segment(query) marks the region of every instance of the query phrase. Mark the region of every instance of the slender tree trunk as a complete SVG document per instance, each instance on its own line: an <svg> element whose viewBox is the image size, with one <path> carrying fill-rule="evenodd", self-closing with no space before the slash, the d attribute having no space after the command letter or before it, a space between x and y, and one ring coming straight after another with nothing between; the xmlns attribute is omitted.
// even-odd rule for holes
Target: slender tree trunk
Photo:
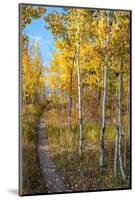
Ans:
<svg viewBox="0 0 135 200"><path fill-rule="evenodd" d="M71 131L72 123L71 114L72 116L72 70L71 68L70 77L70 90L69 103L69 131Z"/></svg>
<svg viewBox="0 0 135 200"><path fill-rule="evenodd" d="M127 104L126 117L127 123L126 121L126 126L124 134L124 168L126 168L126 158L127 154L126 156L127 152L127 140L128 126L128 122L129 108L129 98L130 96L129 93L130 95L129 90L129 83L128 85L128 89L127 100Z"/></svg>
<svg viewBox="0 0 135 200"><path fill-rule="evenodd" d="M117 176L117 172L118 162L118 150L119 136L119 131L117 126L116 129L116 137L115 150L114 164L114 172L115 176Z"/></svg>
<svg viewBox="0 0 135 200"><path fill-rule="evenodd" d="M79 39L80 33L80 24L79 26L80 14L78 10L77 21L77 26L78 24L77 31L77 51L76 55L77 53L76 61L77 67L78 83L78 99L79 115L79 121L80 133L79 148L79 153L80 157L82 155L82 151L83 137L83 123L82 110L82 106L81 91L81 86L80 71L80 65L79 61L80 45Z"/></svg>
<svg viewBox="0 0 135 200"><path fill-rule="evenodd" d="M105 61L104 71L104 75L103 86L103 92L102 107L102 123L100 135L100 153L99 164L101 168L104 166L104 136L106 124L106 102L107 86L107 66Z"/></svg>
<svg viewBox="0 0 135 200"><path fill-rule="evenodd" d="M106 39L106 46L107 52L105 56L105 61L103 77L103 90L102 107L102 122L100 134L100 144L99 155L100 153L99 158L99 163L100 169L103 168L104 164L104 136L106 125L106 106L107 90L107 68L109 57L109 52L108 48L110 40L110 34L111 30L110 22L111 20L110 15L110 11L107 11L106 16L107 14L107 28L109 28L110 29L110 33L109 31Z"/></svg>
<svg viewBox="0 0 135 200"><path fill-rule="evenodd" d="M110 43L111 31L112 20L111 15L112 17L112 11L106 11L107 23L108 33L106 40L106 47L107 51L105 55L105 60L104 71L103 75L104 73L103 82L103 91L102 108L102 124L100 134L100 146L99 155L100 153L99 158L99 165L101 170L104 165L104 136L106 125L106 106L107 90L107 68L110 55L110 53L108 49L109 43Z"/></svg>
<svg viewBox="0 0 135 200"><path fill-rule="evenodd" d="M121 153L121 145L122 129L122 111L121 107L122 93L122 74L123 60L122 62L123 57L121 57L121 63L119 75L119 79L118 94L118 126L117 124L118 128L117 126L118 131L117 129L118 133L117 131L118 137L116 134L116 139L117 137L116 142L115 153L115 155L117 151L118 153L118 162L120 170L123 180L125 180L125 174L123 166L122 158ZM117 160L115 157L114 168L114 174L117 175L117 168L116 164ZM118 141L118 145L117 143Z"/></svg>
<svg viewBox="0 0 135 200"><path fill-rule="evenodd" d="M72 65L70 73L70 90L69 103L69 131L71 131L72 123L72 103L73 105L72 101L73 103L72 90L73 76L73 70L75 58L76 50L75 52Z"/></svg>
<svg viewBox="0 0 135 200"><path fill-rule="evenodd" d="M121 154L121 145L122 129L122 118L121 105L122 89L122 67L123 63L122 61L123 57L121 60L121 67L119 75L119 83L118 98L118 119L119 135L119 149L118 147L119 160L120 168L123 180L125 180L125 174L124 172L122 159Z"/></svg>

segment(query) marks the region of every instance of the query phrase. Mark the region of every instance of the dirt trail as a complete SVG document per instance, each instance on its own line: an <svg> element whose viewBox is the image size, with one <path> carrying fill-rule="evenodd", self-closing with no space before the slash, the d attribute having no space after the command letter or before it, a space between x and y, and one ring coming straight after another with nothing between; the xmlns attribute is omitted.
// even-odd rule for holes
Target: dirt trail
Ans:
<svg viewBox="0 0 135 200"><path fill-rule="evenodd" d="M38 128L38 153L40 166L41 172L43 176L45 184L48 190L48 193L54 193L67 192L71 192L71 190L69 190L65 184L63 179L64 179L61 175L59 171L57 170L55 165L52 159L52 156L49 150L48 143L48 141L47 130L45 126L44 114L44 112L42 116L41 116Z"/></svg>

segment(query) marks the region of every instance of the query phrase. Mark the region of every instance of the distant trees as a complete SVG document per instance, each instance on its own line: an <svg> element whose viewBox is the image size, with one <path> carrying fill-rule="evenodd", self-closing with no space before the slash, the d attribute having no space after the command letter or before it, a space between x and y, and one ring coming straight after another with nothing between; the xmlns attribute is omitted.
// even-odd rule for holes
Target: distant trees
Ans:
<svg viewBox="0 0 135 200"><path fill-rule="evenodd" d="M24 33L22 35L22 68L23 96L23 103L24 105L28 103L26 102L31 102L32 104L35 100L36 102L36 96L38 92L39 86L43 87L41 81L44 77L43 74L43 68L41 55L40 50L40 45L36 42L33 43L29 49L28 44L28 40L29 40L28 36ZM25 27L28 23L29 25L33 19L37 19L41 17L46 11L46 8L40 7L34 7L30 5L22 5L21 8L21 23L22 29L23 31ZM31 97L34 96L35 94L35 97ZM41 77L42 75L42 79Z"/></svg>
<svg viewBox="0 0 135 200"><path fill-rule="evenodd" d="M22 89L23 101L23 105L25 106L29 104L34 104L39 103L44 94L45 90L44 70L44 66L42 65L42 61L41 61L39 45L37 42L33 43L29 50L27 46L27 41L26 39L23 43L23 47L22 64L22 83L23 81Z"/></svg>
<svg viewBox="0 0 135 200"><path fill-rule="evenodd" d="M22 33L22 84L22 88L23 104L24 106L28 104L32 104L35 103L41 99L41 93L42 93L42 97L44 92L40 92L44 90L43 88L45 87L44 82L44 67L42 64L42 60L40 50L40 46L37 41L33 43L29 49L28 43L29 39L27 35L24 33ZM40 18L46 11L46 9L44 8L38 7L34 7L30 5L22 5L21 8L21 22L22 30L24 30L26 25L31 23L31 20Z"/></svg>

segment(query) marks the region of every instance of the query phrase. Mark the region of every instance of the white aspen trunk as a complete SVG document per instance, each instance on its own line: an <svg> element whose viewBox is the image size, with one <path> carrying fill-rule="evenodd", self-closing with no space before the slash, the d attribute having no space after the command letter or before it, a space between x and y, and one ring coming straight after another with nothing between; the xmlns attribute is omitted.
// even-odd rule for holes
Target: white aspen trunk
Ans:
<svg viewBox="0 0 135 200"><path fill-rule="evenodd" d="M71 117L72 115L72 71L71 69L70 80L70 90L69 103L69 133L71 131L72 123Z"/></svg>
<svg viewBox="0 0 135 200"><path fill-rule="evenodd" d="M115 150L114 164L114 172L115 176L117 176L117 172L118 162L118 149L119 135L119 131L117 126L116 129L116 137Z"/></svg>
<svg viewBox="0 0 135 200"><path fill-rule="evenodd" d="M107 89L107 68L108 62L109 52L108 50L105 56L105 63L104 67L103 80L103 89L102 106L102 122L100 134L100 139L99 156L99 166L101 169L104 165L104 136L106 125L106 105ZM107 11L107 26L110 30L110 14L109 12L111 11ZM106 40L106 49L108 48L110 37L110 33L108 33Z"/></svg>
<svg viewBox="0 0 135 200"><path fill-rule="evenodd" d="M130 94L129 89L129 85L128 83L128 88L127 101L127 109L126 113L127 117L125 118L127 118L126 127L124 134L124 168L126 168L126 161L127 147L127 140L128 126L128 121L129 107L129 102Z"/></svg>
<svg viewBox="0 0 135 200"><path fill-rule="evenodd" d="M102 108L102 125L100 135L100 154L99 163L100 167L103 167L104 165L104 137L106 122L106 102L107 86L107 70L106 61L105 64L104 69L104 73L103 88L103 93Z"/></svg>
<svg viewBox="0 0 135 200"><path fill-rule="evenodd" d="M73 70L75 59L76 54L75 56L76 52L75 50L75 52L72 65L70 73L70 88L69 103L69 133L71 131L72 125L72 113L73 101L73 97L72 94L73 96L72 91L73 75Z"/></svg>
<svg viewBox="0 0 135 200"><path fill-rule="evenodd" d="M79 147L79 154L81 157L82 153L82 149L83 137L83 125L82 110L82 106L81 91L81 86L80 71L80 67L79 58L80 44L79 40L80 30L79 19L80 21L80 14L78 9L77 22L77 26L78 24L77 29L77 51L76 55L77 53L76 61L77 67L78 83L78 101L79 117L79 124L80 132Z"/></svg>
<svg viewBox="0 0 135 200"><path fill-rule="evenodd" d="M121 107L122 87L122 66L123 64L122 59L124 58L121 58L121 66L119 74L119 81L118 96L118 126L119 136L118 149L119 165L121 173L123 180L125 180L125 173L123 168L123 164L121 154L121 145L122 129L122 116Z"/></svg>

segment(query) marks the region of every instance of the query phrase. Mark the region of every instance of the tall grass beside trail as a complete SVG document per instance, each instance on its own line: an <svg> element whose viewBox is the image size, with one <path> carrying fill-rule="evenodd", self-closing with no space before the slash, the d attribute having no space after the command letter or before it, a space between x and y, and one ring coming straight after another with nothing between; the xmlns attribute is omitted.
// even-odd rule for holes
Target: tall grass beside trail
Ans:
<svg viewBox="0 0 135 200"><path fill-rule="evenodd" d="M37 152L37 125L39 121L39 118L43 110L43 106L31 105L33 104L29 105L28 105L23 108L22 117L22 149L23 147L22 154L22 161L23 167L22 165L23 181L23 189L22 193L25 194L29 194L45 192L46 190L43 182L41 173L40 172L38 157Z"/></svg>
<svg viewBox="0 0 135 200"><path fill-rule="evenodd" d="M115 139L116 129L114 125L108 124L105 135L105 169L101 177L99 170L99 149L100 127L100 123L98 126L96 122L88 122L84 124L84 132L83 153L81 158L78 153L79 141L79 131L78 124L73 124L71 132L68 128L66 120L65 123L62 118L55 113L55 115L50 112L47 112L45 117L47 129L48 129L48 137L49 147L56 165L57 167L62 173L65 178L67 185L74 191L86 191L95 190L112 189L125 188L129 188L130 172L130 166L129 159L130 161L130 156L128 152L130 152L130 146L127 147L127 179L124 183L119 173L119 178L114 177L113 167L114 155ZM124 143L122 140L122 151L123 153ZM128 135L128 141L129 139L129 133Z"/></svg>

